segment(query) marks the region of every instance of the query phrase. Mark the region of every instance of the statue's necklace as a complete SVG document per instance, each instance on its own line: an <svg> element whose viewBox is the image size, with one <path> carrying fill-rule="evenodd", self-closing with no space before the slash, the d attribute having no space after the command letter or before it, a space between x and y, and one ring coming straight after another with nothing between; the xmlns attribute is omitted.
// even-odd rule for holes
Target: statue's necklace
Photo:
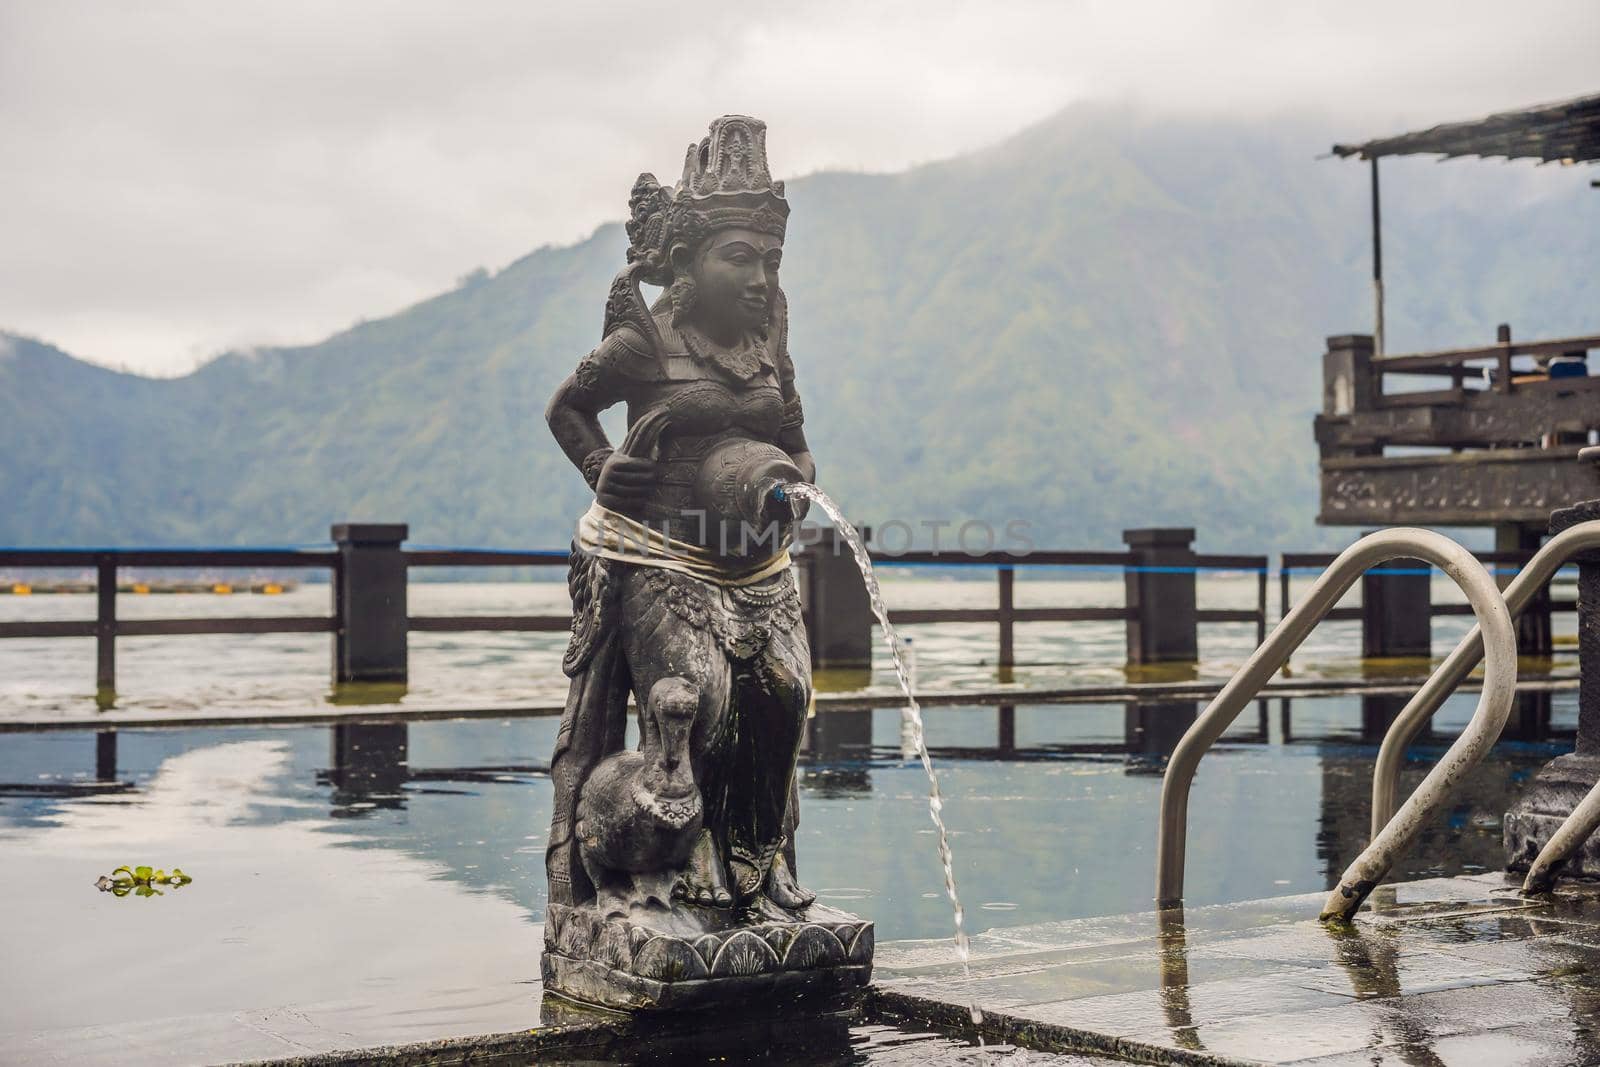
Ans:
<svg viewBox="0 0 1600 1067"><path fill-rule="evenodd" d="M689 326L678 331L691 356L699 363L711 365L737 381L747 382L761 372L763 366L766 362L764 342L756 335L746 334L741 342L733 349L725 349L702 337L706 345L711 351L709 357L696 340L697 331Z"/></svg>

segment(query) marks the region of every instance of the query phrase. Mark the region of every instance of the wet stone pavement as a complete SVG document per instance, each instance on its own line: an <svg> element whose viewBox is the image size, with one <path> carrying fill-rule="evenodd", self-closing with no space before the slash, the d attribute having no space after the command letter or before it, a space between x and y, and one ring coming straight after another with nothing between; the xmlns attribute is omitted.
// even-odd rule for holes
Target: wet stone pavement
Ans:
<svg viewBox="0 0 1600 1067"><path fill-rule="evenodd" d="M987 1034L1034 1049L1087 1050L1147 1063L1289 1063L1311 1065L1421 1065L1600 1064L1600 885L1563 885L1552 900L1523 900L1508 877L1499 873L1415 882L1380 888L1354 925L1330 928L1316 922L1321 893L1179 911L1071 921L989 932L973 939L970 973L949 962L947 946L933 941L880 944L876 970L879 1010L931 1025L968 1029L968 1004L983 1008Z"/></svg>

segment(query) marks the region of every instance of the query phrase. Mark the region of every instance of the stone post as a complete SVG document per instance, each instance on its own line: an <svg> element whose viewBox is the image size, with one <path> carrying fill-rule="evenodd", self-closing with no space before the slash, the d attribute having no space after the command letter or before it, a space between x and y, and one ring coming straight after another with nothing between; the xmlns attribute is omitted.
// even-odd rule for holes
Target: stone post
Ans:
<svg viewBox="0 0 1600 1067"><path fill-rule="evenodd" d="M1547 585L1532 599L1516 621L1518 650L1519 656L1549 657L1553 649L1550 594ZM1541 547L1542 535L1540 529L1520 524L1503 524L1495 526L1495 550L1501 552L1535 552ZM1497 584L1503 589L1511 583L1516 568L1510 564L1496 563Z"/></svg>
<svg viewBox="0 0 1600 1067"><path fill-rule="evenodd" d="M821 539L808 545L796 556L800 570L800 591L813 668L870 668L872 661L874 617L865 584L856 561L848 546L835 529L828 528L821 531ZM862 528L862 538L870 543L870 531Z"/></svg>
<svg viewBox="0 0 1600 1067"><path fill-rule="evenodd" d="M407 568L400 546L409 533L406 524L339 524L332 526L331 537L336 544L339 560L334 580L334 614L337 626L334 647L333 679L335 684L357 682L407 682Z"/></svg>
<svg viewBox="0 0 1600 1067"><path fill-rule="evenodd" d="M1371 335L1341 335L1327 337L1327 350L1324 356L1324 415L1343 416L1373 409L1377 389L1371 365L1374 354L1374 341Z"/></svg>
<svg viewBox="0 0 1600 1067"><path fill-rule="evenodd" d="M1198 657L1194 528L1144 528L1124 531L1123 538L1135 559L1125 570L1125 602L1132 615L1126 626L1127 661L1131 664L1196 661Z"/></svg>
<svg viewBox="0 0 1600 1067"><path fill-rule="evenodd" d="M1534 777L1522 797L1505 816L1503 834L1509 868L1525 870L1576 805L1600 779L1600 551L1588 551L1575 557L1578 564L1579 716L1575 751L1552 760ZM1562 868L1564 874L1590 878L1600 877L1600 834L1590 838ZM1600 519L1600 499L1592 499L1553 512L1549 532L1555 535L1579 523ZM1582 449L1578 460L1600 466L1600 446Z"/></svg>
<svg viewBox="0 0 1600 1067"><path fill-rule="evenodd" d="M1363 659L1431 656L1431 570L1426 562L1414 559L1394 559L1373 567L1362 577Z"/></svg>
<svg viewBox="0 0 1600 1067"><path fill-rule="evenodd" d="M112 706L115 699L117 618L116 614L117 574L116 558L111 553L102 553L96 557L96 600L97 608L95 634L96 638L96 702L104 711Z"/></svg>
<svg viewBox="0 0 1600 1067"><path fill-rule="evenodd" d="M1362 613L1362 655L1364 661L1400 658L1427 658L1431 652L1431 574L1429 564L1420 560L1403 558L1387 561L1368 570L1361 579ZM1379 742L1409 698L1395 695L1366 695L1361 698L1362 718L1361 737L1368 742ZM1363 662L1363 675L1370 677L1390 677L1394 668Z"/></svg>
<svg viewBox="0 0 1600 1067"><path fill-rule="evenodd" d="M1553 633L1550 589L1547 583L1535 595L1516 619L1516 640L1519 657L1550 657L1553 651ZM1546 691L1519 693L1501 738L1531 741L1544 740L1549 734L1552 706L1551 693ZM1538 527L1515 523L1495 525L1495 550L1499 552L1534 553L1541 547L1544 531ZM1497 585L1503 590L1513 582L1518 567L1501 561L1495 564Z"/></svg>

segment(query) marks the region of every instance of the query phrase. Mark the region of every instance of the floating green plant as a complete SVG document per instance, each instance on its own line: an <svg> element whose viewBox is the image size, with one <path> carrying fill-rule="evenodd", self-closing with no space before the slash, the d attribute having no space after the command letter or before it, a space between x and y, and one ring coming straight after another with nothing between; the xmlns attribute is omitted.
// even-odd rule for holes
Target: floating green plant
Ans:
<svg viewBox="0 0 1600 1067"><path fill-rule="evenodd" d="M122 897L132 894L141 897L165 895L156 886L168 886L175 889L189 884L193 879L176 867L170 872L145 866L132 867L122 866L113 871L110 876L101 876L95 884L98 889Z"/></svg>

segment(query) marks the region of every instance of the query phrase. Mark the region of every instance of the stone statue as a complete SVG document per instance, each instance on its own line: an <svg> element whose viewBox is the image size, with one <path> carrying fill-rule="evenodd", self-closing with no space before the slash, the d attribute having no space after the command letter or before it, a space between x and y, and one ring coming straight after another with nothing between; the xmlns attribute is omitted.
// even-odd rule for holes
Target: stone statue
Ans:
<svg viewBox="0 0 1600 1067"><path fill-rule="evenodd" d="M554 809L547 852L546 988L573 999L620 1008L661 1008L723 1001L758 989L847 987L864 983L871 967L872 925L820 905L795 879L796 763L811 695L810 657L788 545L795 514L780 488L815 478L787 343L787 304L777 281L789 206L768 169L763 122L726 115L687 153L681 182L669 189L643 173L630 195L628 264L610 286L601 343L556 390L546 415L558 443L595 491L596 501L579 522L569 574L574 626L563 666L572 680L552 762ZM618 402L627 404L628 432L617 448L608 441L597 415ZM637 704L641 748L624 752L628 696ZM640 283L662 287L661 299L647 307Z"/></svg>

